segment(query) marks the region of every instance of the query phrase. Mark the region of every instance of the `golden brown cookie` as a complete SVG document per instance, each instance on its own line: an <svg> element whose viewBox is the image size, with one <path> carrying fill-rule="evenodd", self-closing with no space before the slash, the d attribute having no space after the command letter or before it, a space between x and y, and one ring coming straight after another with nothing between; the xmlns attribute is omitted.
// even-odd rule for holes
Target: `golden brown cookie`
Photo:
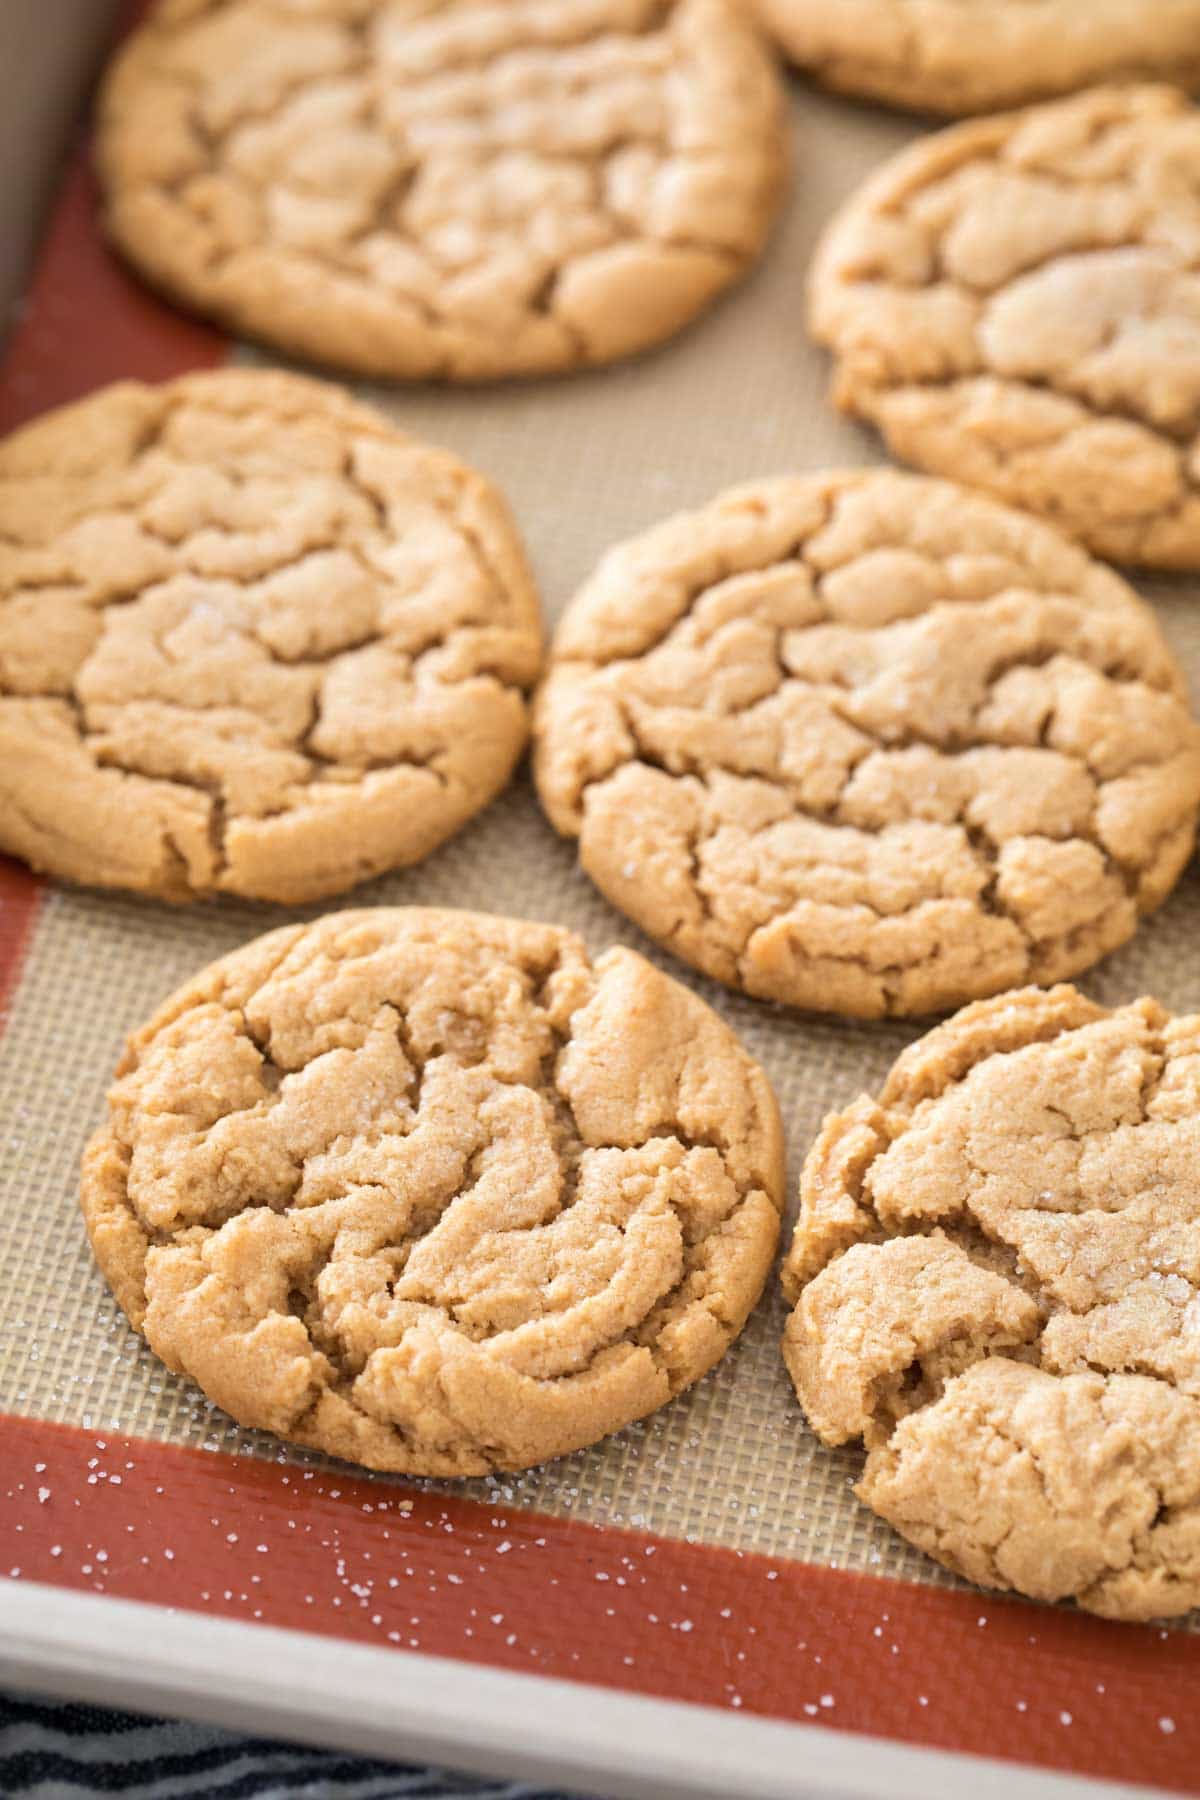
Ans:
<svg viewBox="0 0 1200 1800"><path fill-rule="evenodd" d="M535 766L542 802L559 832L579 839L581 863L610 900L656 939L711 976L764 998L865 1017L932 1013L1028 980L1049 982L1084 969L1126 940L1172 887L1192 850L1200 795L1200 734L1187 709L1182 679L1151 612L1121 580L1039 522L958 488L887 470L769 480L734 491L611 552L565 614L535 711Z"/></svg>
<svg viewBox="0 0 1200 1800"><path fill-rule="evenodd" d="M431 0L310 0L281 7L266 0L163 0L120 56L103 94L98 145L111 237L150 280L181 302L289 353L380 378L468 381L568 370L637 352L677 332L757 259L776 209L786 162L781 84L740 0Z"/></svg>
<svg viewBox="0 0 1200 1800"><path fill-rule="evenodd" d="M968 1008L902 1054L877 1101L865 1096L826 1122L801 1178L802 1211L783 1277L792 1312L783 1354L812 1427L829 1445L862 1438L868 1452L859 1495L919 1548L970 1580L1048 1601L1069 1598L1112 1618L1143 1619L1185 1612L1200 1601L1200 1015L1172 1018L1150 999L1109 1012L1068 987L1018 991Z"/></svg>
<svg viewBox="0 0 1200 1800"><path fill-rule="evenodd" d="M1067 101L964 125L924 138L883 167L833 220L811 273L811 330L836 358L834 396L840 407L875 423L898 458L930 472L952 476L1050 518L1099 554L1121 561L1175 569L1200 568L1200 192L1193 175L1200 156L1200 112L1173 88L1137 87L1093 90Z"/></svg>
<svg viewBox="0 0 1200 1800"><path fill-rule="evenodd" d="M260 938L197 976L131 1039L109 1098L109 1117L84 1158L82 1204L94 1252L121 1305L157 1354L240 1422L375 1468L452 1477L527 1466L583 1446L656 1409L712 1367L737 1335L761 1292L776 1244L783 1183L781 1124L766 1077L709 1007L631 952L614 948L591 965L580 941L559 928L453 911L380 909L338 913Z"/></svg>
<svg viewBox="0 0 1200 1800"><path fill-rule="evenodd" d="M754 0L762 19L791 59L834 90L910 108L957 116L1067 94L1094 83L1114 79L1168 79L1190 86L1200 85L1200 0L1047 0Z"/></svg>
<svg viewBox="0 0 1200 1800"><path fill-rule="evenodd" d="M298 904L424 857L504 787L528 735L525 693L539 670L542 640L536 596L515 528L497 490L450 455L415 442L335 387L281 374L230 371L189 376L159 388L124 382L44 418L0 444L0 848L62 878L184 900L216 891Z"/></svg>

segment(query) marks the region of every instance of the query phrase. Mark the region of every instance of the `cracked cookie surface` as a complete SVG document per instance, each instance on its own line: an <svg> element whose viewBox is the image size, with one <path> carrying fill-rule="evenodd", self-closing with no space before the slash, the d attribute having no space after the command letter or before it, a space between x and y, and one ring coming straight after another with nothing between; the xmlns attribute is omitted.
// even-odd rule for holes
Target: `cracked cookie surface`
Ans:
<svg viewBox="0 0 1200 1800"><path fill-rule="evenodd" d="M191 376L160 387L123 383L42 419L0 444L0 847L59 877L184 900L216 891L294 904L332 893L428 854L503 788L527 739L527 694L542 661L538 602L515 529L497 490L450 455L415 442L335 387L282 374L229 371Z"/></svg>
<svg viewBox="0 0 1200 1800"><path fill-rule="evenodd" d="M874 423L897 458L933 473L949 475L1050 518L1098 553L1117 561L1180 569L1200 567L1200 184L1200 112L1172 88L1097 89L1063 102L963 125L924 139L885 165L835 218L818 252L811 275L810 328L835 357L834 399L841 407Z"/></svg>
<svg viewBox="0 0 1200 1800"><path fill-rule="evenodd" d="M1132 1620L1179 1614L1200 1603L1200 1016L1172 1017L1150 999L1109 1012L1068 987L1017 991L966 1009L901 1055L877 1101L866 1096L826 1122L801 1176L801 1213L784 1271L784 1289L795 1306L784 1336L784 1357L813 1430L829 1445L862 1438L868 1453L858 1494L920 1549L973 1581Z"/></svg>
<svg viewBox="0 0 1200 1800"><path fill-rule="evenodd" d="M632 354L674 334L747 270L762 248L781 193L786 160L781 86L766 48L734 0L323 0L164 0L119 57L103 93L98 144L110 235L146 276L173 297L286 352L375 377L469 381L567 370Z"/></svg>
<svg viewBox="0 0 1200 1800"><path fill-rule="evenodd" d="M767 1079L712 1009L632 952L614 948L591 964L580 940L555 927L444 910L380 909L342 912L264 936L201 973L131 1039L83 1170L82 1205L94 1252L128 1318L171 1369L188 1374L237 1421L378 1469L450 1477L521 1468L588 1444L657 1408L713 1366L740 1331L764 1284L776 1244L783 1187L781 1123Z"/></svg>
<svg viewBox="0 0 1200 1800"><path fill-rule="evenodd" d="M1200 797L1200 736L1184 701L1182 679L1151 612L1122 581L1041 523L951 485L887 471L761 481L672 520L611 552L565 614L535 708L535 767L541 800L558 831L578 839L582 864L608 898L654 938L710 975L762 998L865 1017L930 1013L1031 980L1046 983L1082 970L1126 940L1175 883L1191 852Z"/></svg>
<svg viewBox="0 0 1200 1800"><path fill-rule="evenodd" d="M834 90L919 110L959 115L1049 98L1111 79L1165 79L1190 87L1200 85L1200 0L1092 0L1083 8L1074 0L835 0L754 0L761 18L790 58Z"/></svg>

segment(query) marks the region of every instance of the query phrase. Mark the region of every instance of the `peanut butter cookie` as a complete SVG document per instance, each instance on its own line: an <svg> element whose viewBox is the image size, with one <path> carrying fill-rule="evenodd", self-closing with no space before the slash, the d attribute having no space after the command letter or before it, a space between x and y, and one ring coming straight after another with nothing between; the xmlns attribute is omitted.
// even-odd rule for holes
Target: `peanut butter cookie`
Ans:
<svg viewBox="0 0 1200 1800"><path fill-rule="evenodd" d="M1098 553L1114 560L1175 569L1200 568L1200 186L1200 112L1172 88L1136 87L1093 90L1067 101L979 121L926 137L883 167L835 219L816 258L811 277L811 330L836 358L834 397L841 408L874 422L897 457L930 472L950 475L1050 518Z"/></svg>
<svg viewBox="0 0 1200 1800"><path fill-rule="evenodd" d="M43 419L0 444L0 847L59 877L182 900L217 892L297 904L426 856L504 787L528 735L525 693L539 670L542 642L536 597L517 535L498 492L451 456L415 442L334 387L282 374L229 371L188 377L161 387L123 383Z"/></svg>
<svg viewBox="0 0 1200 1800"><path fill-rule="evenodd" d="M802 1209L783 1279L794 1306L783 1354L811 1425L827 1444L862 1439L868 1452L859 1495L919 1548L970 1580L1048 1601L1072 1597L1089 1610L1125 1620L1179 1614L1200 1602L1200 1016L1172 1018L1150 999L1110 1012L1065 986L1048 992L1027 989L970 1007L902 1054L877 1101L865 1097L827 1121L802 1174Z"/></svg>
<svg viewBox="0 0 1200 1800"><path fill-rule="evenodd" d="M1052 0L834 0L755 0L760 15L787 54L824 84L836 90L918 110L958 115L1054 97L1109 79L1153 78L1200 86L1200 0Z"/></svg>
<svg viewBox="0 0 1200 1800"><path fill-rule="evenodd" d="M282 6L266 0L163 0L120 56L103 94L98 147L111 237L150 280L179 301L287 352L374 377L473 381L567 370L632 354L675 333L748 269L761 250L780 195L786 160L781 84L740 0L387 0L307 0Z"/></svg>
<svg viewBox="0 0 1200 1800"><path fill-rule="evenodd" d="M83 1168L82 1204L94 1252L127 1316L171 1369L188 1374L237 1421L375 1468L449 1477L524 1467L588 1444L661 1406L713 1366L737 1335L761 1292L776 1244L783 1185L781 1124L767 1080L722 1021L700 1000L630 952L614 948L591 965L579 940L555 927L457 912L379 909L338 913L261 938L203 972L131 1040Z"/></svg>
<svg viewBox="0 0 1200 1800"><path fill-rule="evenodd" d="M952 486L885 470L770 480L732 492L611 552L565 614L535 711L535 766L542 802L559 832L579 839L581 863L610 900L656 939L711 976L764 998L864 1017L931 1013L1028 981L1049 982L1084 969L1126 940L1175 883L1192 850L1200 797L1200 735L1154 615L1121 580L1040 522Z"/></svg>

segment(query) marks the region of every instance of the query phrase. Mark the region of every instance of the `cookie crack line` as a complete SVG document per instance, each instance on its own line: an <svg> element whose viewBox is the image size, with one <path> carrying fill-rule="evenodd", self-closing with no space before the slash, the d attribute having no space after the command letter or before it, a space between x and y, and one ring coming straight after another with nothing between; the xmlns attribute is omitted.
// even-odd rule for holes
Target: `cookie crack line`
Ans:
<svg viewBox="0 0 1200 1800"><path fill-rule="evenodd" d="M875 485L874 471L845 471L820 479L827 488L820 496L825 510L811 531L772 555L769 562L747 568L737 559L724 559L714 570L681 585L686 597L661 631L638 642L635 650L584 651L571 640L554 646L556 666L597 674L653 656L657 651L677 647L696 623L696 610L715 589L742 575L765 579L785 572L799 562L816 574L808 597L820 610L820 618L801 626L779 627L779 634L797 633L814 625L841 625L869 639L892 629L910 615L877 623L856 618L851 624L830 610L823 592L824 581L841 574L859 558L852 553L844 560L810 565L804 551L811 540L823 538L832 523L838 499ZM1025 582L993 592L987 597L997 601L1018 593L1042 602L1065 598L1053 588L1033 586L1040 571L1033 566L1020 570ZM731 527L754 515L749 493L740 489L714 504L727 514ZM921 611L981 604L978 596L969 593L958 596L949 589L925 597ZM1127 673L1117 662L1100 670L1110 679L1166 687L1169 679L1153 680L1154 670ZM805 679L778 662L781 680L802 683ZM950 483L928 483L931 495L937 486L949 492ZM733 708L733 716L762 702L756 699L745 708ZM825 685L834 686L833 677L826 677ZM639 700L640 704L653 706L654 702Z"/></svg>
<svg viewBox="0 0 1200 1800"><path fill-rule="evenodd" d="M163 487L210 465L201 461L167 456L161 479L148 493L125 499L107 492L98 509L104 521L131 517L140 533L180 557L180 573L255 589L299 571L326 552L341 551L357 560L366 576L381 582L384 568L368 554L380 555L396 537L382 496L359 476L354 458L365 437L346 451L339 474L371 510L379 541L361 543L332 528L308 536L298 548L282 546L280 561L256 561L251 574L230 576L213 569L211 553L205 558L196 540L210 548L213 538L230 545L244 540L248 532L208 514L198 523L175 533L163 529L145 509L161 498ZM452 531L468 543L495 596L503 599L507 584L478 528L433 487L428 499ZM384 634L375 632L341 642L325 656L287 658L268 638L254 637L264 654L286 667L290 662L322 667L339 655L364 647ZM80 580L72 584L79 597L106 610L123 606L162 584L166 576L106 592L96 601ZM444 617L431 626L432 634L413 657L442 646L486 620L484 612L457 619ZM158 454L166 426L181 404L165 391L159 428L134 444L129 462L134 468L150 454ZM60 574L41 575L22 566L18 590L71 586ZM29 556L46 547L25 536L0 530L0 542ZM224 394L200 392L196 397L230 420L246 414L223 406ZM221 480L244 490L247 478L226 461L220 465ZM369 417L364 408L356 425L373 427L373 437L380 438L383 419ZM280 428L290 422L281 416Z"/></svg>
<svg viewBox="0 0 1200 1800"><path fill-rule="evenodd" d="M695 780L705 787L717 776L760 783L786 793L794 813L815 823L851 826L853 821L842 816L847 791L860 767L870 756L926 747L947 763L969 757L981 749L995 748L995 739L979 731L978 718L992 700L992 689L1009 674L1043 667L1062 651L1048 649L1042 656L1024 655L1010 659L989 674L988 691L974 708L971 729L955 730L952 742L914 726L882 736L847 709L852 690L787 675L770 694L719 716L722 720L745 719L790 688L826 700L832 713L865 739L863 746L848 758L841 792L824 807L804 802L800 783L751 765L741 766L682 751L673 759L652 750L629 702L615 694L623 726L635 746L629 758L678 780ZM1047 712L1039 747L1048 748L1092 777L1096 773L1086 756L1076 749L1047 742L1057 720L1057 705ZM967 835L994 850L1000 848L1004 839L989 837L985 828L971 826L966 814L971 801L965 798L956 812L945 815L945 822L962 826ZM1108 782L1161 767L1161 762L1149 759L1122 765L1104 777ZM1114 869L1121 866L1092 829L1067 833L1093 843ZM1141 687L1152 685L1143 678L1108 667L1101 671L1107 679ZM637 706L650 714L690 710L638 697ZM585 806L587 789L612 780L625 763L585 781L581 794ZM691 715L697 722L708 716L697 707Z"/></svg>
<svg viewBox="0 0 1200 1800"><path fill-rule="evenodd" d="M626 20L622 34L636 38L648 36L660 30L669 17L673 0L651 0L644 21ZM368 41L374 28L371 14L365 10L358 13L337 14L337 24L360 45L363 64L367 59ZM440 77L493 66L487 50L473 54L468 44L457 57L440 62L433 73ZM551 48L567 48L587 42L595 36L594 28L586 25L577 35L551 40ZM281 25L288 24L293 16L291 10L268 4L264 10L273 13ZM151 18L151 32L169 35L167 26ZM228 0L208 0L207 12L218 12ZM174 71L180 81L187 80L186 70ZM570 24L570 14L564 10L562 17Z"/></svg>
<svg viewBox="0 0 1200 1800"><path fill-rule="evenodd" d="M1173 499L1146 505L1144 511L1122 512L1118 523L1121 530L1146 535L1165 517L1177 517L1188 508L1200 486L1193 464L1200 439L1200 414L1186 437L1147 420L1131 406L1116 402L1097 403L1076 390L1057 386L1048 378L997 376L983 363L971 371L896 385L858 388L853 399L838 402L847 413L861 413L887 433L887 426L876 419L870 408L884 405L891 396L953 394L968 391L980 378L993 381L1012 392L1050 395L1070 402L1086 417L1075 422L1063 422L1060 430L1032 445L989 442L988 451L1000 463L1014 463L1049 443L1061 443L1094 424L1115 420L1129 424L1150 435L1167 438L1176 449L1179 479L1187 492ZM1041 513L1073 535L1081 535L1071 522L1077 515L1064 504L1058 512L1049 500Z"/></svg>
<svg viewBox="0 0 1200 1800"><path fill-rule="evenodd" d="M581 944L557 928L463 913L380 909L337 914L257 940L197 977L131 1040L83 1169L82 1205L94 1251L124 1310L160 1356L239 1420L372 1466L418 1474L465 1474L525 1466L581 1446L651 1411L711 1368L741 1328L770 1270L782 1204L782 1130L766 1078L704 1003L630 952L617 949L591 965Z"/></svg>
<svg viewBox="0 0 1200 1800"><path fill-rule="evenodd" d="M783 1274L791 1315L783 1350L799 1398L816 1432L829 1444L863 1436L868 1454L858 1494L916 1545L972 1580L1131 1619L1177 1614L1200 1602L1190 1542L1200 1520L1200 1369L1189 1332L1200 1276L1187 1247L1195 1212L1192 1172L1200 1138L1200 1093L1195 1076L1200 1019L1169 1017L1151 1000L1109 1011L1062 987L1014 992L968 1007L901 1055L877 1103L865 1098L828 1119L802 1173L800 1215Z"/></svg>
<svg viewBox="0 0 1200 1800"><path fill-rule="evenodd" d="M523 549L498 491L446 453L424 447L335 387L278 372L230 370L183 378L160 389L124 382L37 422L0 445L0 513L21 540L0 557L0 846L63 878L186 899L216 891L294 904L336 893L366 877L421 860L492 799L509 778L528 736L527 699L543 655L537 599Z"/></svg>

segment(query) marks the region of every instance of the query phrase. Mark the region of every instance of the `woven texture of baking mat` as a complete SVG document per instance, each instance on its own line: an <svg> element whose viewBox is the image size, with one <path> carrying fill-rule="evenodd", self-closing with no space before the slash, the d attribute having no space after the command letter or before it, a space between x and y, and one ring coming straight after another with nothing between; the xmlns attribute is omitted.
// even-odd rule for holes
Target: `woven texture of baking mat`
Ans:
<svg viewBox="0 0 1200 1800"><path fill-rule="evenodd" d="M497 479L510 496L535 560L546 611L552 621L606 546L733 483L759 475L880 459L874 440L827 410L825 359L803 337L803 284L815 237L833 207L878 161L915 135L915 125L796 89L794 187L788 210L759 275L683 339L639 363L574 379L472 392L363 390L407 428L453 449ZM0 1410L249 1454L318 1460L236 1427L189 1383L171 1376L132 1334L91 1261L76 1204L77 1166L125 1034L199 966L296 913L226 903L181 911L113 896L57 890L45 904L0 1043ZM822 1448L803 1425L777 1351L784 1311L774 1281L740 1342L706 1381L655 1416L590 1450L520 1477L462 1484L481 1498L850 1568L941 1582L951 1580L858 1504L850 1490L859 1457ZM525 775L497 805L423 867L358 889L340 904L411 903L457 906L545 919L577 930L596 953L615 940L635 945L694 987L727 1018L771 1075L788 1129L791 1191L822 1114L875 1084L919 1027L862 1027L792 1014L721 991L655 950L599 897L541 816ZM1150 991L1175 1011L1200 1009L1200 876L1194 868L1163 912L1084 984L1100 1000L1116 1004ZM1148 587L1200 699L1200 582Z"/></svg>

